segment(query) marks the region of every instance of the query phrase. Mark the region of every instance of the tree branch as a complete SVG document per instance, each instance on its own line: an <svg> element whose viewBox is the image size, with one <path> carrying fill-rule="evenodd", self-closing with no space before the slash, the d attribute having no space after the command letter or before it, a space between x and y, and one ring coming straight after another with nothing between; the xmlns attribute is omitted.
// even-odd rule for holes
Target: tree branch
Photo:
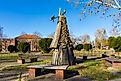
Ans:
<svg viewBox="0 0 121 81"><path fill-rule="evenodd" d="M117 0L114 0L115 3L120 9L121 7L118 2Z"/></svg>
<svg viewBox="0 0 121 81"><path fill-rule="evenodd" d="M117 1L115 0L117 2L115 2L117 6L113 5L114 4L110 4L105 2L105 3L101 0L95 0L96 3L102 4L106 6L120 10L121 10L121 8Z"/></svg>

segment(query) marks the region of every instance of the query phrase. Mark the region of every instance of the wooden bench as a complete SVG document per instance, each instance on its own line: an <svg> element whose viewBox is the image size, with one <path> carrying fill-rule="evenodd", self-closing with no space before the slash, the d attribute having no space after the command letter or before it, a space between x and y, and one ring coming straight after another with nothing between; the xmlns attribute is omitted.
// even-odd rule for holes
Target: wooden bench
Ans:
<svg viewBox="0 0 121 81"><path fill-rule="evenodd" d="M105 60L111 63L113 68L121 68L121 59L115 58L106 58L103 60Z"/></svg>
<svg viewBox="0 0 121 81"><path fill-rule="evenodd" d="M67 70L68 66L69 65L65 66L59 66L45 65L36 65L32 66L28 66L29 71L28 69L29 77L36 77L40 75L41 75L41 70L44 69L48 69L55 70L55 73L56 79L64 79L65 77L65 71Z"/></svg>

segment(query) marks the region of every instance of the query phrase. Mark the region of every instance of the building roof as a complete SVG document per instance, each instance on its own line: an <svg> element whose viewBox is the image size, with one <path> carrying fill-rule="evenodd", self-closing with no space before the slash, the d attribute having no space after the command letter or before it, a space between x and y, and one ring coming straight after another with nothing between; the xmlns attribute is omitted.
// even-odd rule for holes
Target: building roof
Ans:
<svg viewBox="0 0 121 81"><path fill-rule="evenodd" d="M36 35L28 34L25 34L21 35L15 38L18 39L40 39L40 37Z"/></svg>

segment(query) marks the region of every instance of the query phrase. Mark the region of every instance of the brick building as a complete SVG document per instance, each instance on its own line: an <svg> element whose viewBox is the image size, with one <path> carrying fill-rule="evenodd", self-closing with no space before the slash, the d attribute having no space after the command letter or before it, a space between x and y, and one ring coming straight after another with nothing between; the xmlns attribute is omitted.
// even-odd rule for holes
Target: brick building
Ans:
<svg viewBox="0 0 121 81"><path fill-rule="evenodd" d="M28 34L24 34L22 35L21 35L17 37L16 37L13 39L3 39L2 42L2 52L8 52L8 46L11 45L17 46L19 43L19 42L24 41L22 42L26 42L30 44L30 51L37 52L35 51L39 51L39 46L38 45L39 41L41 38L39 36L35 35Z"/></svg>
<svg viewBox="0 0 121 81"><path fill-rule="evenodd" d="M38 45L40 38L40 37L36 35L24 34L25 35L21 35L15 38L16 44L14 45L18 45L20 41L21 43L21 41L28 42L30 45L30 51L39 51L39 46Z"/></svg>
<svg viewBox="0 0 121 81"><path fill-rule="evenodd" d="M3 40L2 38L2 52L8 52L8 46L10 45L14 45L15 47L15 39L8 39L4 38Z"/></svg>

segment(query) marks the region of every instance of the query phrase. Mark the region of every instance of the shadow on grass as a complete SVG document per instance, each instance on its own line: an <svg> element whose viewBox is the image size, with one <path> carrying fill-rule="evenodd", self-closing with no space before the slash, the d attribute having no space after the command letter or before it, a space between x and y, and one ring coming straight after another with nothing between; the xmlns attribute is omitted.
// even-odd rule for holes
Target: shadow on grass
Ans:
<svg viewBox="0 0 121 81"><path fill-rule="evenodd" d="M104 56L106 57L94 57L85 59L81 58L77 58L75 61L77 64L82 63L86 61L95 60L105 58L109 56Z"/></svg>
<svg viewBox="0 0 121 81"><path fill-rule="evenodd" d="M38 60L34 62L34 60L32 63L30 59L26 59L25 62L25 63L32 64L30 63L34 64L38 64L46 62L44 61L46 60Z"/></svg>
<svg viewBox="0 0 121 81"><path fill-rule="evenodd" d="M65 71L65 75L64 79L66 79L80 74L79 73L78 71L67 70ZM55 70L45 69L40 69L42 70L38 70L37 73L39 75L35 75L38 76L45 75L51 73L55 74Z"/></svg>
<svg viewBox="0 0 121 81"><path fill-rule="evenodd" d="M66 79L80 74L79 73L78 71L67 70L65 71L65 75L64 79Z"/></svg>
<svg viewBox="0 0 121 81"><path fill-rule="evenodd" d="M7 60L5 59L3 60L4 59L0 60L0 63L9 62L16 62L16 60Z"/></svg>

